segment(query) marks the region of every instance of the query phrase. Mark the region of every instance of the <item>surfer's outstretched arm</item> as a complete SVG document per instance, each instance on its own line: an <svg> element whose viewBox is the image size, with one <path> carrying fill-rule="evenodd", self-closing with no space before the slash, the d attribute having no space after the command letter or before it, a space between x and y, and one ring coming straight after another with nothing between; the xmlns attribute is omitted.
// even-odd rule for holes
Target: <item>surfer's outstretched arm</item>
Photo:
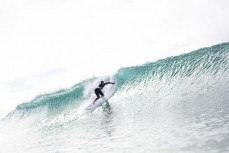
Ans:
<svg viewBox="0 0 229 153"><path fill-rule="evenodd" d="M109 82L105 83L105 85L110 84L116 84L113 82Z"/></svg>

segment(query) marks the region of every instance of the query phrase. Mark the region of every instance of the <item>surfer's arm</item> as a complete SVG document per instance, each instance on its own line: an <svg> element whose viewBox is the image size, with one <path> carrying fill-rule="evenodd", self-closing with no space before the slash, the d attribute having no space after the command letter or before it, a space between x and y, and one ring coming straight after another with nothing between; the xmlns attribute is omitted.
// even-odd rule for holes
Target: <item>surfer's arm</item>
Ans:
<svg viewBox="0 0 229 153"><path fill-rule="evenodd" d="M109 82L105 83L105 85L110 84L116 84L113 82Z"/></svg>

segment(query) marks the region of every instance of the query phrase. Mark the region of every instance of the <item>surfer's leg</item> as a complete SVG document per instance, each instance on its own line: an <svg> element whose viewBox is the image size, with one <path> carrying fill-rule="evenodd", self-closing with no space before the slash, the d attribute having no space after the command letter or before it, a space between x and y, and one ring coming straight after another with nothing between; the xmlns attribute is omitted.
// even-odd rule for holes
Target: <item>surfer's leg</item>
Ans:
<svg viewBox="0 0 229 153"><path fill-rule="evenodd" d="M98 94L97 97L93 102L94 105L95 101L97 101L100 97Z"/></svg>
<svg viewBox="0 0 229 153"><path fill-rule="evenodd" d="M93 105L95 102L96 101L101 97L98 97L94 100Z"/></svg>
<svg viewBox="0 0 229 153"><path fill-rule="evenodd" d="M95 93L97 97L94 101L93 103L94 105L95 101L99 99L101 97L99 96L100 92L98 92L102 90L95 89Z"/></svg>
<svg viewBox="0 0 229 153"><path fill-rule="evenodd" d="M100 89L98 93L100 94L98 95L102 95L100 96L104 97L104 95L102 91Z"/></svg>

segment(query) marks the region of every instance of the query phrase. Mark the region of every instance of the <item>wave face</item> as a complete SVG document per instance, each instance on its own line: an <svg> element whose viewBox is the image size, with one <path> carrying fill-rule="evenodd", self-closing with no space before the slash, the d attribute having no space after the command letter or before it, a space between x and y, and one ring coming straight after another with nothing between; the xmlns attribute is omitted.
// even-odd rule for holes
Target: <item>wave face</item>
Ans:
<svg viewBox="0 0 229 153"><path fill-rule="evenodd" d="M6 139L0 141L0 152L109 152L200 152L229 152L229 134L229 43L224 43L207 48L204 48L190 53L164 59L152 63L120 69L115 75L105 77L93 78L84 81L70 88L53 93L39 96L30 102L19 105L0 122L1 136ZM93 91L101 80L117 82L115 86L107 85L103 94L111 96L109 102L93 111L86 111L84 105L95 99ZM5 143L11 143L14 147L7 147ZM17 129L13 128L16 124Z"/></svg>

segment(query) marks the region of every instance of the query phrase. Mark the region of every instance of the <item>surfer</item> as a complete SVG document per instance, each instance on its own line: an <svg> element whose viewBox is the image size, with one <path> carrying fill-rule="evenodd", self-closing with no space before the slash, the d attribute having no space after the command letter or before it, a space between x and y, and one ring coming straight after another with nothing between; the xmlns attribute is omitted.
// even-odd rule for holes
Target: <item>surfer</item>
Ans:
<svg viewBox="0 0 229 153"><path fill-rule="evenodd" d="M103 87L108 84L116 84L112 82L108 82L104 83L104 81L101 81L101 83L99 85L94 91L97 97L94 101L93 103L94 105L95 101L96 101L100 98L100 94L103 98L104 96L104 95L102 91Z"/></svg>

